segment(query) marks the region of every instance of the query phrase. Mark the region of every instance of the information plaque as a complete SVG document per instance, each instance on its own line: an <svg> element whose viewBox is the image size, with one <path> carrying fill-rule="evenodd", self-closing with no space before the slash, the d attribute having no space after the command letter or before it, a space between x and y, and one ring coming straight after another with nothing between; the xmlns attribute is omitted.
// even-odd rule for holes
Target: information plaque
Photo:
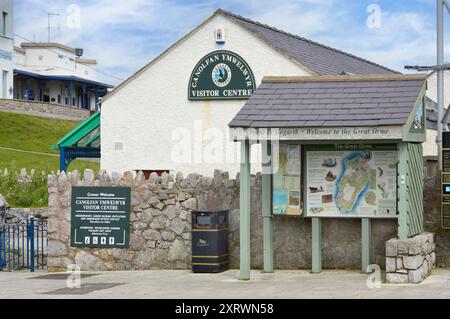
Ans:
<svg viewBox="0 0 450 319"><path fill-rule="evenodd" d="M130 210L130 188L122 187L72 187L71 214L71 247L106 248L129 248Z"/></svg>
<svg viewBox="0 0 450 319"><path fill-rule="evenodd" d="M442 152L442 160L441 193L442 200L441 205L441 222L442 228L450 229L450 132L442 132L442 143L443 147Z"/></svg>

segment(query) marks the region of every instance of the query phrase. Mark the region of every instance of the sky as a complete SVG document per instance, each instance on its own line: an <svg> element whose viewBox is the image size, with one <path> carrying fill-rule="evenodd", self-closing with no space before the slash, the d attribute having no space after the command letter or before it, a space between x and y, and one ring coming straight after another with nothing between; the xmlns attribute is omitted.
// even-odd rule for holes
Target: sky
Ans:
<svg viewBox="0 0 450 319"><path fill-rule="evenodd" d="M14 0L14 29L16 46L23 41L48 41L48 13L57 13L50 17L51 25L51 41L71 46L84 48L84 57L98 59L99 79L115 85L127 78L209 17L216 9L221 8L283 30L368 59L404 73L404 65L424 65L436 64L436 51L435 0L275 0L210 0L206 1L194 0L51 0ZM450 15L446 12L445 60L450 62Z"/></svg>

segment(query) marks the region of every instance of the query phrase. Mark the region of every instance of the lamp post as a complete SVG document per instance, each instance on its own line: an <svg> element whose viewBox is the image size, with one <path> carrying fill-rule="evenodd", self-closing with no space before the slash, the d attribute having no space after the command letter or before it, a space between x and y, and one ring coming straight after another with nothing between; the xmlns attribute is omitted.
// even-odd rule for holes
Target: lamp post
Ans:
<svg viewBox="0 0 450 319"><path fill-rule="evenodd" d="M443 116L444 106L444 70L450 70L450 64L444 64L444 6L450 14L450 7L447 0L436 0L436 16L437 38L437 65L431 66L405 66L405 69L420 71L436 71L437 73L437 136L436 140L438 152L438 164L439 170L442 170L442 133L444 128L447 132L449 130L447 123L450 116L449 107Z"/></svg>

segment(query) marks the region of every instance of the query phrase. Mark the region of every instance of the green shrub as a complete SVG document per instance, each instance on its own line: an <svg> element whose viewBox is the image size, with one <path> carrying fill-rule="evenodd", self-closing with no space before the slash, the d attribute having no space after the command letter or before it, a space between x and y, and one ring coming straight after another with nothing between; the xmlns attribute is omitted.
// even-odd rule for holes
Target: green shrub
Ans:
<svg viewBox="0 0 450 319"><path fill-rule="evenodd" d="M31 180L26 181L22 181L20 175L15 170L6 175L0 174L0 192L6 199L11 207L29 208L32 207L44 207L48 206L48 197L47 174L43 175L40 173L36 173Z"/></svg>

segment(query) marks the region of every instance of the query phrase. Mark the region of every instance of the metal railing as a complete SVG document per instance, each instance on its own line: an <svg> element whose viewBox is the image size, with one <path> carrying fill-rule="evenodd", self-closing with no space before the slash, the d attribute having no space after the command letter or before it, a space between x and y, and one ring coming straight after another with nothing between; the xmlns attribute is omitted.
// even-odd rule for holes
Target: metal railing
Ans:
<svg viewBox="0 0 450 319"><path fill-rule="evenodd" d="M47 220L41 219L35 219L32 215L26 220L20 218L18 222L6 223L0 228L0 270L20 270L29 269L32 273L36 270L45 270L47 266L48 228Z"/></svg>

